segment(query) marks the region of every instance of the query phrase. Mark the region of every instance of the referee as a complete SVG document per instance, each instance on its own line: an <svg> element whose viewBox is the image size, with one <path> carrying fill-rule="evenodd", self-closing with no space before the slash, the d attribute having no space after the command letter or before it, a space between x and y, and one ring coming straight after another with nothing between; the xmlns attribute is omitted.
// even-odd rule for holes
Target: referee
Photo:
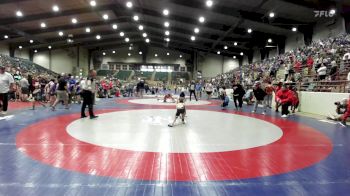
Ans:
<svg viewBox="0 0 350 196"><path fill-rule="evenodd" d="M96 84L95 80L96 76L96 71L94 70L90 70L88 78L80 82L83 90L82 93L83 101L81 111L81 118L86 118L85 111L86 106L88 106L90 119L94 119L98 117L99 116L94 115L93 108L93 99L95 95L96 89Z"/></svg>

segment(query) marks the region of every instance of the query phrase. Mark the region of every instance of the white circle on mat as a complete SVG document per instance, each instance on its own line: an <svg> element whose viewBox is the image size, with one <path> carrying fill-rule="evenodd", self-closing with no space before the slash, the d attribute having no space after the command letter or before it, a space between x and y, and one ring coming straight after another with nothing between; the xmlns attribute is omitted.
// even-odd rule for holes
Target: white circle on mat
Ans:
<svg viewBox="0 0 350 196"><path fill-rule="evenodd" d="M279 140L283 136L283 131L275 125L265 121L241 115L220 112L200 110L188 110L184 125L179 119L175 127L171 128L167 126L173 119L176 111L169 109L147 109L145 110L135 110L123 111L100 114L98 119L91 120L87 118L76 120L67 126L67 132L73 137L81 141L100 146L105 147L135 151L150 152L173 153L195 153L220 152L247 149L267 145Z"/></svg>
<svg viewBox="0 0 350 196"><path fill-rule="evenodd" d="M155 105L172 106L172 105L175 106L176 104L177 103L165 102L164 102L163 98L150 98L146 99L132 99L127 102L138 104L149 105ZM185 105L189 106L192 105L207 105L211 103L209 101L199 100L197 101L193 98L190 102L189 98L186 98ZM172 100L167 100L170 101Z"/></svg>

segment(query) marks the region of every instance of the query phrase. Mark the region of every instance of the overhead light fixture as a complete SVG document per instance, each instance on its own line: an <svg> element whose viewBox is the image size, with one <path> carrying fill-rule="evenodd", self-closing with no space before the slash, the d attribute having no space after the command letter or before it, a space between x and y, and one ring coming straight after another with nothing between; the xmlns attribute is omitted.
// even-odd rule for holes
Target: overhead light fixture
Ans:
<svg viewBox="0 0 350 196"><path fill-rule="evenodd" d="M296 32L297 30L296 26L295 28L294 26L292 29L293 32Z"/></svg>
<svg viewBox="0 0 350 196"><path fill-rule="evenodd" d="M144 28L143 25L139 25L138 28L141 32Z"/></svg>
<svg viewBox="0 0 350 196"><path fill-rule="evenodd" d="M182 55L179 55L180 58L182 58Z"/></svg>
<svg viewBox="0 0 350 196"><path fill-rule="evenodd" d="M150 41L151 40L147 38L145 41L147 42L145 43L149 43Z"/></svg>
<svg viewBox="0 0 350 196"><path fill-rule="evenodd" d="M131 40L129 38L125 38L125 42L129 42Z"/></svg>
<svg viewBox="0 0 350 196"><path fill-rule="evenodd" d="M202 23L206 22L205 21L205 18L202 16L199 17L199 22Z"/></svg>
<svg viewBox="0 0 350 196"><path fill-rule="evenodd" d="M247 32L250 33L252 33L252 29L250 28L248 28Z"/></svg>
<svg viewBox="0 0 350 196"><path fill-rule="evenodd" d="M59 30L58 35L62 37L64 34L61 30L60 32Z"/></svg>
<svg viewBox="0 0 350 196"><path fill-rule="evenodd" d="M85 30L86 33L90 33L91 31L91 30L88 26Z"/></svg>
<svg viewBox="0 0 350 196"><path fill-rule="evenodd" d="M17 11L16 12L16 16L19 17L23 17L23 13L19 10Z"/></svg>
<svg viewBox="0 0 350 196"><path fill-rule="evenodd" d="M130 45L129 50L132 50L132 47Z"/></svg>
<svg viewBox="0 0 350 196"><path fill-rule="evenodd" d="M102 53L104 57L106 54L105 52Z"/></svg>
<svg viewBox="0 0 350 196"><path fill-rule="evenodd" d="M108 14L104 14L103 17L104 20L108 20L109 18Z"/></svg>
<svg viewBox="0 0 350 196"><path fill-rule="evenodd" d="M147 33L143 33L142 35L143 37L147 37Z"/></svg>
<svg viewBox="0 0 350 196"><path fill-rule="evenodd" d="M224 46L224 49L227 50L228 48L228 46Z"/></svg>
<svg viewBox="0 0 350 196"><path fill-rule="evenodd" d="M134 21L138 21L139 20L139 16L138 15L134 15L133 18Z"/></svg>
<svg viewBox="0 0 350 196"><path fill-rule="evenodd" d="M239 54L242 56L245 54L242 52Z"/></svg>
<svg viewBox="0 0 350 196"><path fill-rule="evenodd" d="M115 31L118 27L117 24L113 24L112 27Z"/></svg>
<svg viewBox="0 0 350 196"><path fill-rule="evenodd" d="M51 44L50 46L49 44L48 49L52 49Z"/></svg>
<svg viewBox="0 0 350 196"><path fill-rule="evenodd" d="M169 36L170 34L170 32L169 31L165 31L165 35Z"/></svg>
<svg viewBox="0 0 350 196"><path fill-rule="evenodd" d="M10 37L8 35L4 35L4 39L8 39Z"/></svg>
<svg viewBox="0 0 350 196"><path fill-rule="evenodd" d="M35 50L34 49L34 53L37 53L39 51Z"/></svg>
<svg viewBox="0 0 350 196"><path fill-rule="evenodd" d="M132 8L133 6L132 2L128 1L126 4L127 9L128 8Z"/></svg>
<svg viewBox="0 0 350 196"><path fill-rule="evenodd" d="M22 46L17 47L20 49L22 49Z"/></svg>
<svg viewBox="0 0 350 196"><path fill-rule="evenodd" d="M222 53L219 51L217 51L217 54L220 55Z"/></svg>
<svg viewBox="0 0 350 196"><path fill-rule="evenodd" d="M335 9L331 9L329 12L329 16L330 15L332 16L336 14L336 10Z"/></svg>
<svg viewBox="0 0 350 196"><path fill-rule="evenodd" d="M139 54L142 55L142 51L139 51Z"/></svg>
<svg viewBox="0 0 350 196"><path fill-rule="evenodd" d="M101 39L101 36L100 35L96 35L96 39L99 40Z"/></svg>
<svg viewBox="0 0 350 196"><path fill-rule="evenodd" d="M117 52L113 50L112 53L115 54Z"/></svg>
<svg viewBox="0 0 350 196"><path fill-rule="evenodd" d="M46 23L43 22L40 24L41 28L46 28Z"/></svg>
<svg viewBox="0 0 350 196"><path fill-rule="evenodd" d="M74 18L70 21L74 24L76 24L78 22L76 18Z"/></svg>
<svg viewBox="0 0 350 196"><path fill-rule="evenodd" d="M166 21L165 23L164 21L164 26L167 27L171 26L170 25L170 23Z"/></svg>
<svg viewBox="0 0 350 196"><path fill-rule="evenodd" d="M275 17L275 13L274 12L270 12L269 15L270 19L271 18Z"/></svg>
<svg viewBox="0 0 350 196"><path fill-rule="evenodd" d="M168 9L164 9L163 11L163 15L168 16L169 14L169 10Z"/></svg>
<svg viewBox="0 0 350 196"><path fill-rule="evenodd" d="M168 56L171 54L168 52L167 55Z"/></svg>
<svg viewBox="0 0 350 196"><path fill-rule="evenodd" d="M196 39L196 37L195 36L191 36L190 40L191 39L193 41L197 40Z"/></svg>
<svg viewBox="0 0 350 196"><path fill-rule="evenodd" d="M90 6L95 7L96 6L96 2L97 1L93 0L91 1L90 2Z"/></svg>
<svg viewBox="0 0 350 196"><path fill-rule="evenodd" d="M60 10L58 6L59 5L54 5L52 8L52 9L54 12L58 12Z"/></svg>
<svg viewBox="0 0 350 196"><path fill-rule="evenodd" d="M233 59L236 59L236 56L233 56Z"/></svg>
<svg viewBox="0 0 350 196"><path fill-rule="evenodd" d="M165 38L165 41L170 42L170 38Z"/></svg>
<svg viewBox="0 0 350 196"><path fill-rule="evenodd" d="M119 35L122 37L125 35L124 32L120 32Z"/></svg>
<svg viewBox="0 0 350 196"><path fill-rule="evenodd" d="M128 56L131 56L131 53L128 53Z"/></svg>
<svg viewBox="0 0 350 196"><path fill-rule="evenodd" d="M156 57L159 55L157 54L153 55Z"/></svg>
<svg viewBox="0 0 350 196"><path fill-rule="evenodd" d="M208 7L212 7L213 3L213 1L211 0L207 0L206 3L207 8Z"/></svg>
<svg viewBox="0 0 350 196"><path fill-rule="evenodd" d="M234 46L237 46L239 44L236 42L234 42Z"/></svg>
<svg viewBox="0 0 350 196"><path fill-rule="evenodd" d="M197 35L200 31L199 28L195 28L194 31Z"/></svg>
<svg viewBox="0 0 350 196"><path fill-rule="evenodd" d="M28 42L32 43L35 41L31 40Z"/></svg>
<svg viewBox="0 0 350 196"><path fill-rule="evenodd" d="M268 43L272 43L272 39L270 37L268 40Z"/></svg>

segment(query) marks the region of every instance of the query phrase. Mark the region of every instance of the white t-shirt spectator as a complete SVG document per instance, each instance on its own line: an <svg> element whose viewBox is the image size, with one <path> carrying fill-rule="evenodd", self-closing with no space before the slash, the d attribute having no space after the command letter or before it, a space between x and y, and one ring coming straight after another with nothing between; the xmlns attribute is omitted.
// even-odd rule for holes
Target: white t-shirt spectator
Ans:
<svg viewBox="0 0 350 196"><path fill-rule="evenodd" d="M1 95L3 93L8 93L10 89L11 84L14 83L14 79L12 75L6 72L2 73L4 74L0 74L0 91Z"/></svg>
<svg viewBox="0 0 350 196"><path fill-rule="evenodd" d="M345 55L344 53L343 60L350 60L350 52L347 52Z"/></svg>
<svg viewBox="0 0 350 196"><path fill-rule="evenodd" d="M326 75L327 71L327 67L325 66L320 67L317 71L318 75L322 75L320 76Z"/></svg>

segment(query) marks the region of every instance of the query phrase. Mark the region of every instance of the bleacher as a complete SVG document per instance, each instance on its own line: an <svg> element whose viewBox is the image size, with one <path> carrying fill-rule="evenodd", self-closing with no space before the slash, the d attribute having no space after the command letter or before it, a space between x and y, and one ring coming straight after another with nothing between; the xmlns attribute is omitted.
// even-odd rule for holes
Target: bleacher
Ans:
<svg viewBox="0 0 350 196"><path fill-rule="evenodd" d="M114 73L114 77L119 79L120 80L128 80L128 79L130 76L132 72L133 71L125 70L121 70L115 74Z"/></svg>
<svg viewBox="0 0 350 196"><path fill-rule="evenodd" d="M114 75L115 71L111 70L98 70L97 72L97 76L104 77L110 77Z"/></svg>
<svg viewBox="0 0 350 196"><path fill-rule="evenodd" d="M179 79L181 79L190 80L189 75L187 72L172 72L172 80L175 81Z"/></svg>
<svg viewBox="0 0 350 196"><path fill-rule="evenodd" d="M151 80L152 78L153 72L149 72L135 71L134 79L141 78L147 80Z"/></svg>
<svg viewBox="0 0 350 196"><path fill-rule="evenodd" d="M156 72L154 80L157 81L167 81L168 79L168 72Z"/></svg>

